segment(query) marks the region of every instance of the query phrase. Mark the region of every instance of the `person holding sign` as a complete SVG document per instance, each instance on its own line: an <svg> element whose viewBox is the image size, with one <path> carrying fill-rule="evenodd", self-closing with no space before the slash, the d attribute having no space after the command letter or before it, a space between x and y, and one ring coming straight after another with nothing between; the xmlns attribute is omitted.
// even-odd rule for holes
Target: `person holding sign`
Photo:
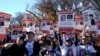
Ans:
<svg viewBox="0 0 100 56"><path fill-rule="evenodd" d="M88 36L83 36L86 37L81 40L81 44L77 46L77 56L94 56L96 52L96 51L92 45L88 44Z"/></svg>
<svg viewBox="0 0 100 56"><path fill-rule="evenodd" d="M67 38L63 37L63 45L61 47L61 55L64 56L76 56L76 47L72 41L71 37L65 37ZM64 41L65 41L65 42L64 43Z"/></svg>

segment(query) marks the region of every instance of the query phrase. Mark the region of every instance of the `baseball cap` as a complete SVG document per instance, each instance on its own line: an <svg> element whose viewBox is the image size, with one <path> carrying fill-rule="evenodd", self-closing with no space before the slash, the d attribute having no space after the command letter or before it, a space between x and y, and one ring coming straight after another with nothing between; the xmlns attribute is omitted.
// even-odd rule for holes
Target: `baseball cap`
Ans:
<svg viewBox="0 0 100 56"><path fill-rule="evenodd" d="M27 35L31 34L35 35L36 34L32 32L28 32L26 33Z"/></svg>

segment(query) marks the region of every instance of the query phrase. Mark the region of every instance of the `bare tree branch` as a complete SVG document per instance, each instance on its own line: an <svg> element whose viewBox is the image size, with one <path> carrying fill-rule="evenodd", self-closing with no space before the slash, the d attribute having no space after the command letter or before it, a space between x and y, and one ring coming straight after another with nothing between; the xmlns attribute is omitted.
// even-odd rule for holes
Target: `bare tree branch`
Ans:
<svg viewBox="0 0 100 56"><path fill-rule="evenodd" d="M96 9L100 11L100 0L91 0L92 2L92 3Z"/></svg>
<svg viewBox="0 0 100 56"><path fill-rule="evenodd" d="M26 9L26 11L33 15L37 18L39 22L41 22L40 18L37 16L36 15L36 14Z"/></svg>

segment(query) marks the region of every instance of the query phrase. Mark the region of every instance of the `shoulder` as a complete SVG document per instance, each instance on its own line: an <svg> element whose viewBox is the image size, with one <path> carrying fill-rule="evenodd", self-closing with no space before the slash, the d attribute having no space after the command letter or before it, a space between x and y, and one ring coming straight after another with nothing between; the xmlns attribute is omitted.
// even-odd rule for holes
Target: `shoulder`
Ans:
<svg viewBox="0 0 100 56"><path fill-rule="evenodd" d="M39 45L39 42L38 41L34 41L35 46L36 45Z"/></svg>
<svg viewBox="0 0 100 56"><path fill-rule="evenodd" d="M3 46L6 48L9 48L15 45L14 43L7 43Z"/></svg>
<svg viewBox="0 0 100 56"><path fill-rule="evenodd" d="M24 41L24 45L26 45L28 41Z"/></svg>

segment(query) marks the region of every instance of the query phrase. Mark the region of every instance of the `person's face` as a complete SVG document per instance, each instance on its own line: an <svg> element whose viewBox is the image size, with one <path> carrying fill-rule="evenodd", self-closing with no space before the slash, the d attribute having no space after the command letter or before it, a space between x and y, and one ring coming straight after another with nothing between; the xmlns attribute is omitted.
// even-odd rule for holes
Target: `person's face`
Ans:
<svg viewBox="0 0 100 56"><path fill-rule="evenodd" d="M81 40L82 44L86 45L88 42L87 38L85 38Z"/></svg>
<svg viewBox="0 0 100 56"><path fill-rule="evenodd" d="M85 44L85 40L83 38L82 43L83 44Z"/></svg>
<svg viewBox="0 0 100 56"><path fill-rule="evenodd" d="M28 34L28 39L29 41L33 41L35 36L32 34Z"/></svg>
<svg viewBox="0 0 100 56"><path fill-rule="evenodd" d="M59 42L56 38L54 41L56 45L59 45Z"/></svg>
<svg viewBox="0 0 100 56"><path fill-rule="evenodd" d="M71 44L71 42L65 42L66 47L67 46L70 46Z"/></svg>
<svg viewBox="0 0 100 56"><path fill-rule="evenodd" d="M47 44L45 45L46 49L49 49L50 47L51 46Z"/></svg>
<svg viewBox="0 0 100 56"><path fill-rule="evenodd" d="M90 38L92 37L88 37L87 40L88 43L90 43L92 39Z"/></svg>
<svg viewBox="0 0 100 56"><path fill-rule="evenodd" d="M91 41L92 40L91 37L88 37L88 41Z"/></svg>
<svg viewBox="0 0 100 56"><path fill-rule="evenodd" d="M82 44L85 45L89 42L85 40L82 40Z"/></svg>
<svg viewBox="0 0 100 56"><path fill-rule="evenodd" d="M17 38L16 42L18 45L22 45L24 43L22 39Z"/></svg>
<svg viewBox="0 0 100 56"><path fill-rule="evenodd" d="M45 40L46 39L42 37L41 40Z"/></svg>

